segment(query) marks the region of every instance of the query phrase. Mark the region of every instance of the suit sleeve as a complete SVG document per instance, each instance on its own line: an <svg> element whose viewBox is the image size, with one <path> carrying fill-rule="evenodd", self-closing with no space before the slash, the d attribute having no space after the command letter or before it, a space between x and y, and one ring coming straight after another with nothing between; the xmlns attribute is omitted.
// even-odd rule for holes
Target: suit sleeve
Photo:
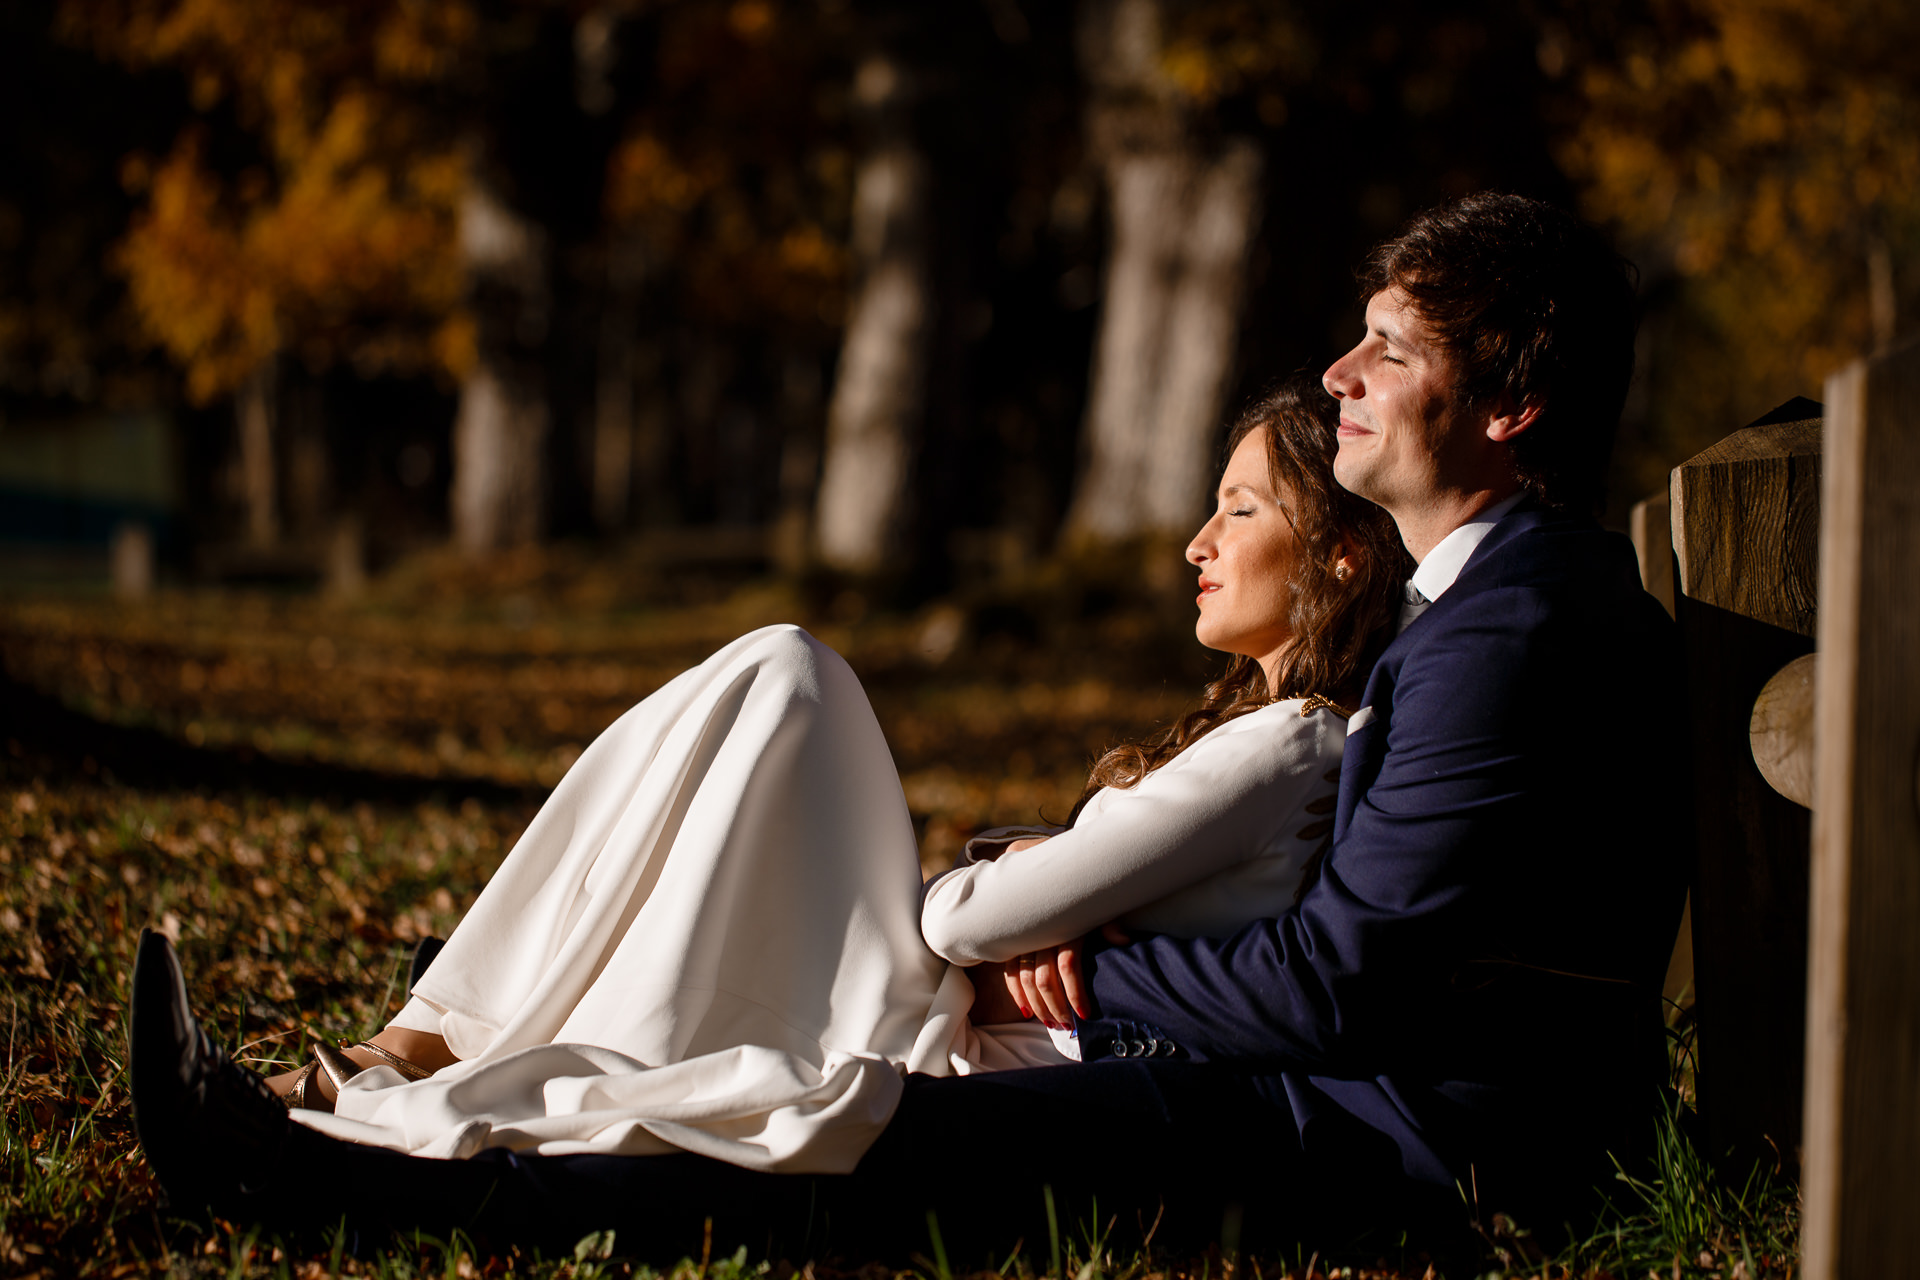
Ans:
<svg viewBox="0 0 1920 1280"><path fill-rule="evenodd" d="M1543 601L1527 591L1486 592L1485 607L1430 618L1390 685L1376 677L1369 698L1390 704L1347 742L1348 770L1380 762L1332 847L1317 883L1292 912L1254 923L1225 940L1159 938L1090 956L1088 978L1103 1020L1149 1024L1195 1058L1338 1070L1343 1063L1376 1062L1393 1038L1413 1036L1423 1017L1444 1004L1449 977L1485 928L1486 885L1502 871L1497 851L1529 817L1530 771L1540 749L1527 726L1541 717L1537 673L1548 623ZM1098 1046L1102 1024L1097 1020L1081 1034ZM1386 734L1385 751L1363 735Z"/></svg>

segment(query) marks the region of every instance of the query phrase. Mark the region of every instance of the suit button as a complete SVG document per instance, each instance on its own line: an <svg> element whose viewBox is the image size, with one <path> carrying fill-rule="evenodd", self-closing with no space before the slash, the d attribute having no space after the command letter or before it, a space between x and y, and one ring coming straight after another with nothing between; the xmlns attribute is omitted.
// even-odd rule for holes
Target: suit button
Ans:
<svg viewBox="0 0 1920 1280"><path fill-rule="evenodd" d="M1112 1056L1119 1058L1124 1058L1128 1056L1127 1042L1123 1040L1116 1040L1113 1045L1112 1050Z"/></svg>
<svg viewBox="0 0 1920 1280"><path fill-rule="evenodd" d="M1159 1051L1160 1055L1169 1057L1176 1056L1179 1051L1178 1045L1174 1042L1169 1040L1159 1042Z"/></svg>
<svg viewBox="0 0 1920 1280"><path fill-rule="evenodd" d="M1151 1052L1146 1043L1140 1040L1129 1041L1129 1057L1141 1057L1146 1056Z"/></svg>

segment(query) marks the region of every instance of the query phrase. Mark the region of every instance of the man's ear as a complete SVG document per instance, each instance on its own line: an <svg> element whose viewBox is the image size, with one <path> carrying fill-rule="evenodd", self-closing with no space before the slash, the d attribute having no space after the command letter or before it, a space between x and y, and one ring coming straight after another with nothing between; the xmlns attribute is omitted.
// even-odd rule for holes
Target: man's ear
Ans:
<svg viewBox="0 0 1920 1280"><path fill-rule="evenodd" d="M1508 443L1530 428L1544 408L1544 399L1539 396L1530 396L1516 404L1507 396L1503 395L1489 418L1486 433L1488 438L1496 443Z"/></svg>

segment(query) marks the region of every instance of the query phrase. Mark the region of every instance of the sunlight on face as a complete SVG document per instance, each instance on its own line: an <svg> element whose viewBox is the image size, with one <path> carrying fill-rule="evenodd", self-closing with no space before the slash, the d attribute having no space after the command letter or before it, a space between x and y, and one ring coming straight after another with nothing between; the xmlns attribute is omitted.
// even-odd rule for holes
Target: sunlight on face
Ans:
<svg viewBox="0 0 1920 1280"><path fill-rule="evenodd" d="M1472 422L1457 410L1452 390L1453 364L1404 294L1395 288L1372 296L1366 308L1366 333L1354 349L1334 363L1322 378L1326 389L1341 402L1335 477L1342 486L1398 515L1421 508L1441 482L1444 457L1457 434L1472 434Z"/></svg>
<svg viewBox="0 0 1920 1280"><path fill-rule="evenodd" d="M1292 493L1275 493L1267 462L1267 434L1264 428L1249 433L1235 449L1219 485L1216 510L1187 549L1187 559L1200 569L1196 638L1208 648L1252 657L1267 670L1270 688L1279 656L1291 638L1292 575L1300 550L1289 515Z"/></svg>

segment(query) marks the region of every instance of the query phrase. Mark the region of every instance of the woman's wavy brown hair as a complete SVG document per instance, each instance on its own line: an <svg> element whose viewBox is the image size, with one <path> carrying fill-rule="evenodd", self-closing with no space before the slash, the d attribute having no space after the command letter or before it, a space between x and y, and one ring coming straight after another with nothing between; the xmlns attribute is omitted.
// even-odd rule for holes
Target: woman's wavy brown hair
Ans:
<svg viewBox="0 0 1920 1280"><path fill-rule="evenodd" d="M1403 584L1414 566L1390 517L1381 509L1341 488L1333 479L1332 464L1337 447L1337 410L1315 377L1301 373L1245 410L1230 433L1225 452L1228 458L1251 433L1265 429L1270 483L1286 510L1301 551L1292 565L1290 625L1293 638L1278 663L1278 688L1270 690L1260 662L1237 654L1222 677L1206 686L1200 707L1142 741L1114 746L1097 760L1068 825L1094 793L1105 787L1129 788L1219 725L1278 700L1320 694L1345 707L1352 704L1373 661L1391 638ZM1345 581L1335 577L1336 560L1343 549L1351 557L1352 573Z"/></svg>

